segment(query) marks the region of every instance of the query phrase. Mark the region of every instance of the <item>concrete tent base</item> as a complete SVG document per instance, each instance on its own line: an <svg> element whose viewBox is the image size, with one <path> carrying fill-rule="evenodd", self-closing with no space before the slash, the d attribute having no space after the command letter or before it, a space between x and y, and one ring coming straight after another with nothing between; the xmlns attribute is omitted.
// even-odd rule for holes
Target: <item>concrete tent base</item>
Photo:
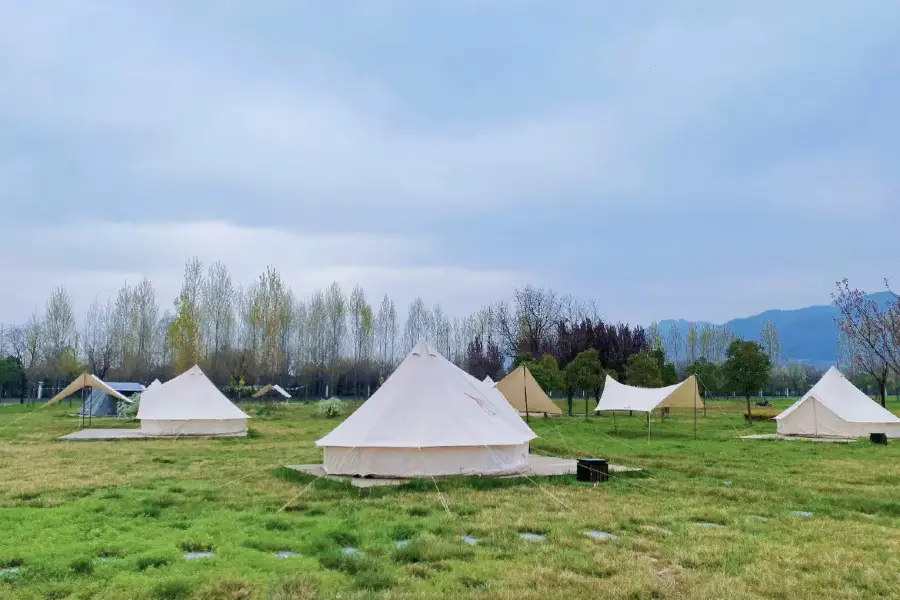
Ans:
<svg viewBox="0 0 900 600"><path fill-rule="evenodd" d="M829 442L833 443L846 443L855 442L856 439L847 438L827 437L795 436L791 436L775 434L757 434L755 435L739 436L740 439L751 440L768 440L773 439L797 441Z"/></svg>
<svg viewBox="0 0 900 600"><path fill-rule="evenodd" d="M85 441L108 440L131 439L170 439L190 437L204 438L205 437L246 437L246 432L238 434L196 435L165 436L157 435L147 435L139 429L133 428L131 429L83 429L61 437L57 439L64 441Z"/></svg>
<svg viewBox="0 0 900 600"><path fill-rule="evenodd" d="M528 454L528 469L520 473L501 476L505 478L527 477L534 476L540 477L570 475L576 473L577 463L576 459L568 459ZM353 487L364 488L387 486L396 486L408 483L410 479L396 478L372 478L352 477L326 474L322 464L311 464L309 465L289 465L287 468L336 481L345 481L349 479ZM609 469L610 474L643 471L643 469L610 464Z"/></svg>

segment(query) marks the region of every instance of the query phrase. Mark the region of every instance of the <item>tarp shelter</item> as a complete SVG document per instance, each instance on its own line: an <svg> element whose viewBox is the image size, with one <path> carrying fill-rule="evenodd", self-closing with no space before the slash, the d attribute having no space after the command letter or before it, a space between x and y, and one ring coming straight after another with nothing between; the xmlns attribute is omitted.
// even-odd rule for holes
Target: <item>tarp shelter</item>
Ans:
<svg viewBox="0 0 900 600"><path fill-rule="evenodd" d="M513 410L483 384L451 363L425 342L419 342L380 388L354 413L315 444L324 449L324 468L327 474L386 477L410 477L464 475L495 475L519 472L527 467L528 442L536 436Z"/></svg>
<svg viewBox="0 0 900 600"><path fill-rule="evenodd" d="M89 396L86 398L82 407L78 414L80 416L100 417L107 416L118 416L118 398L109 394L101 388L93 388ZM144 386L139 383L127 382L105 382L109 387L123 395L139 393L144 391ZM131 399L126 398L126 403L131 403Z"/></svg>
<svg viewBox="0 0 900 600"><path fill-rule="evenodd" d="M527 366L521 365L510 373L499 382L494 385L520 414L539 415L562 415L562 410L553 402L536 381Z"/></svg>
<svg viewBox="0 0 900 600"><path fill-rule="evenodd" d="M658 408L689 408L694 410L694 434L696 438L696 420L697 410L704 407L697 382L696 377L692 375L681 383L659 388L641 388L620 383L607 374L603 392L594 412L621 410L643 412L647 412L648 437L650 433L649 426L651 412ZM615 420L615 411L612 416Z"/></svg>
<svg viewBox="0 0 900 600"><path fill-rule="evenodd" d="M189 436L246 435L248 416L222 394L216 386L209 380L197 365L162 385L151 385L142 395L137 417L141 422L141 431L147 435L162 436Z"/></svg>
<svg viewBox="0 0 900 600"><path fill-rule="evenodd" d="M626 385L618 382L607 374L603 392L595 412L614 410L622 410L644 412L650 412L655 409L675 407L699 409L704 407L695 376L691 376L681 383L661 388L644 388Z"/></svg>
<svg viewBox="0 0 900 600"><path fill-rule="evenodd" d="M262 388L251 397L258 398L262 397L268 393L273 391L285 398L289 399L293 397L278 384L269 384Z"/></svg>
<svg viewBox="0 0 900 600"><path fill-rule="evenodd" d="M819 381L799 400L776 417L778 435L855 438L867 436L871 433L884 433L890 437L900 437L900 419L874 401L850 382L836 368L831 367Z"/></svg>
<svg viewBox="0 0 900 600"><path fill-rule="evenodd" d="M116 415L115 404L116 401L123 401L130 404L131 400L102 380L96 376L92 374L85 373L76 378L74 381L43 405L46 406L52 405L69 396L85 388L89 388L111 398L112 406L112 415ZM84 412L85 406L79 416L102 416L97 414L93 414L90 410ZM98 399L98 410L106 405ZM90 403L90 396L85 404Z"/></svg>

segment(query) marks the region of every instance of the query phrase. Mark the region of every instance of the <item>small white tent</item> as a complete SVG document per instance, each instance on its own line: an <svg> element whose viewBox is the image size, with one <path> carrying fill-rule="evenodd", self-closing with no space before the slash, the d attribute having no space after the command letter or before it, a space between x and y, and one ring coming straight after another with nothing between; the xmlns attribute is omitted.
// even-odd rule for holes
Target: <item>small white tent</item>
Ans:
<svg viewBox="0 0 900 600"><path fill-rule="evenodd" d="M603 392L595 412L611 410L623 410L645 412L650 412L657 408L677 407L698 409L704 406L703 401L700 397L696 379L693 375L681 383L661 388L643 388L625 385L607 375Z"/></svg>
<svg viewBox="0 0 900 600"><path fill-rule="evenodd" d="M246 435L248 416L224 396L197 365L185 372L164 384L150 385L142 395L137 417L141 422L141 430L144 434L156 436L179 436L186 435L213 436L226 435L237 436Z"/></svg>
<svg viewBox="0 0 900 600"><path fill-rule="evenodd" d="M528 442L536 436L509 405L487 389L483 384L454 365L425 343L420 341L382 386L353 414L316 444L324 449L324 468L327 473L362 476L403 477L506 474L521 471L527 467Z"/></svg>
<svg viewBox="0 0 900 600"><path fill-rule="evenodd" d="M891 437L900 437L900 418L885 409L857 388L835 368L831 367L814 387L798 401L776 417L778 435L787 435L855 438L867 436L871 433L884 433Z"/></svg>

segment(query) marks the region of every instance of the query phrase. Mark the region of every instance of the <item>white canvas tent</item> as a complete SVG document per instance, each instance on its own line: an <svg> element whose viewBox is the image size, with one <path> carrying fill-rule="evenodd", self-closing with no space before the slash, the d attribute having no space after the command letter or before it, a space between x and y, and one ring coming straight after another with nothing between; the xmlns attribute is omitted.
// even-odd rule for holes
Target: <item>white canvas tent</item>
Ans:
<svg viewBox="0 0 900 600"><path fill-rule="evenodd" d="M463 475L493 475L519 472L527 467L528 442L536 436L509 405L480 382L454 365L425 343L420 341L382 386L353 414L316 444L324 449L324 468L327 473L361 476L406 477Z"/></svg>
<svg viewBox="0 0 900 600"><path fill-rule="evenodd" d="M158 379L154 379L154 381L149 385L147 389L152 389L154 388L162 385L161 381Z"/></svg>
<svg viewBox="0 0 900 600"><path fill-rule="evenodd" d="M246 435L248 416L224 396L196 365L184 373L163 384L151 385L142 395L137 417L141 422L141 430L144 434L156 436L172 436L193 435L208 436L231 435L235 436Z"/></svg>
<svg viewBox="0 0 900 600"><path fill-rule="evenodd" d="M888 411L857 388L835 368L831 367L814 387L799 400L776 417L778 435L857 438L867 436L871 433L884 433L891 437L900 437L900 418Z"/></svg>
<svg viewBox="0 0 900 600"><path fill-rule="evenodd" d="M262 397L268 393L274 391L286 399L292 398L292 396L278 384L269 384L262 388L251 397L258 398Z"/></svg>

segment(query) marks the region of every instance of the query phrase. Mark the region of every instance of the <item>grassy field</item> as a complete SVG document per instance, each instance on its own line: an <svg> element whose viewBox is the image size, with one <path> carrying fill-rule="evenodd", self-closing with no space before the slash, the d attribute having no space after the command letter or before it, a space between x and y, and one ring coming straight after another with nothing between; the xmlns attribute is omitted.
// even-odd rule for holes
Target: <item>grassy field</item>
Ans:
<svg viewBox="0 0 900 600"><path fill-rule="evenodd" d="M62 443L55 438L78 427L68 405L30 414L31 406L0 406L0 599L53 598L144 599L483 598L527 599L840 598L900 597L900 443L885 445L736 440L737 434L774 432L773 422L746 424L741 402L715 404L698 423L699 440L693 439L693 416L689 411L653 424L653 439L648 441L645 419L619 416L615 435L610 417L533 419L535 453L573 457L603 455L615 463L646 468L642 476L616 476L597 487L576 483L573 477L537 480L458 479L430 481L402 487L362 490L282 469L280 465L319 462L322 457L312 442L335 425L302 405L259 412L246 439L196 440L192 439ZM597 542L583 534L589 529L613 533L618 539ZM185 552L215 552L213 557L184 560ZM544 541L523 541L522 532L545 535ZM461 542L463 534L480 539L476 546ZM280 551L296 552L297 556L277 558ZM359 549L357 555L344 555L347 546Z"/></svg>

